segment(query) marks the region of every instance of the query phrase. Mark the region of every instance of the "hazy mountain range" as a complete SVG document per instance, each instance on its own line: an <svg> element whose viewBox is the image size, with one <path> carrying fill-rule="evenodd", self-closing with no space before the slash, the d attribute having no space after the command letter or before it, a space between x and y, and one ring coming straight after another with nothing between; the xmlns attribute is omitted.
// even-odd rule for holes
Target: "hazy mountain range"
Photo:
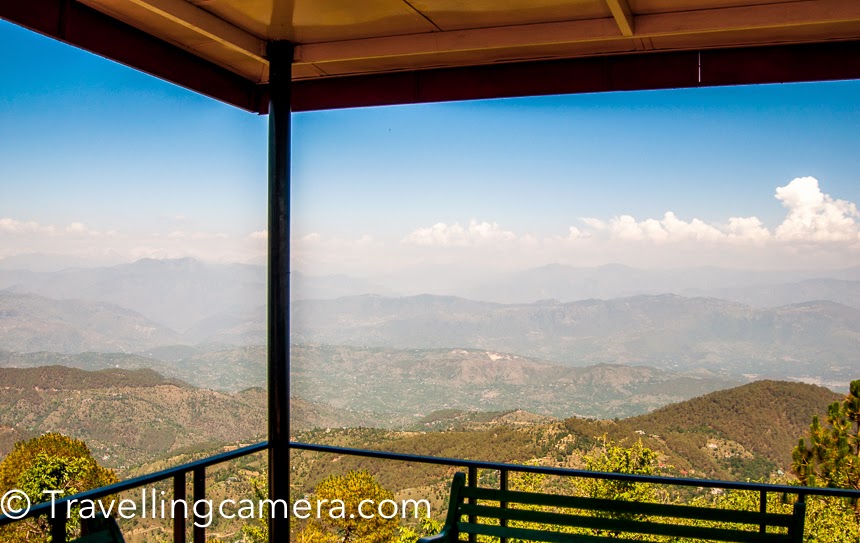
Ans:
<svg viewBox="0 0 860 543"><path fill-rule="evenodd" d="M705 369L713 373L747 374L804 379L837 387L854 377L860 365L856 353L860 351L860 267L826 272L800 271L750 271L703 268L683 270L640 270L616 264L585 269L552 264L505 277L489 278L481 288L470 291L483 300L441 295L383 296L376 294L338 295L380 290L379 282L342 276L314 277L294 273L292 333L294 342L393 348L485 349L576 366L603 364L645 365L675 371ZM0 350L16 352L100 353L148 353L178 346L201 347L200 351L180 357L186 369L192 362L212 373L213 387L221 381L220 360L209 353L265 343L265 268L241 264L210 264L187 258L174 260L145 260L112 266L44 271L12 270L5 259L0 268ZM250 382L256 377L256 370L234 380ZM491 300L528 300L523 304ZM165 361L163 354L148 357Z"/></svg>
<svg viewBox="0 0 860 543"><path fill-rule="evenodd" d="M672 294L722 298L759 307L771 307L816 300L836 301L860 309L860 267L837 270L780 271L738 270L709 267L659 270L638 269L618 264L582 268L552 264L512 274L489 277L479 285L464 284L448 292L435 292L431 284L414 292L396 292L385 286L388 281L346 276L311 276L295 270L291 275L291 294L294 299L327 299L366 294L375 294L393 297L422 293L459 296L469 299L501 303L530 303L548 298L566 302L588 299L608 299L645 294ZM35 294L54 299L76 299L112 303L138 312L150 319L180 332L185 332L194 326L205 328L204 322L247 316L266 304L266 270L261 265L206 263L190 258L160 260L144 259L131 263L99 267L73 267L53 271L51 265L63 261L49 255L27 255L0 259L0 290ZM78 265L80 260L67 260Z"/></svg>
<svg viewBox="0 0 860 543"><path fill-rule="evenodd" d="M597 444L596 437L605 434L616 441L642 439L645 445L661 452L668 469L692 475L722 478L764 477L777 468L788 469L791 448L805 432L813 415L825 413L827 404L841 396L822 388L799 383L761 381L672 404L645 415L613 421L572 417L559 420L519 410L496 412L451 409L437 410L415 419L405 432L370 428L381 417L369 418L343 408L297 399L292 400L292 421L299 440L454 457L575 466L583 454ZM218 449L228 443L257 441L265 435L266 393L258 387L231 395L194 387L148 370L104 370L91 372L56 366L22 369L0 369L4 392L0 397L0 458L10 450L13 442L47 431L56 431L85 440L101 463L114 467L128 467L191 452ZM309 473L302 454L295 458L299 480ZM333 462L316 463L315 475L323 476ZM638 377L618 375L618 391ZM350 468L353 461L344 457L342 469ZM423 470L407 475L421 478Z"/></svg>
<svg viewBox="0 0 860 543"><path fill-rule="evenodd" d="M860 368L860 310L832 302L810 302L771 309L760 309L734 302L710 298L689 298L670 294L603 300L588 300L566 303L547 301L520 305L479 302L452 297L424 296L401 298L362 296L325 301L299 301L293 304L293 335L295 341L403 348L431 348L454 347L486 349L540 358L573 366L612 363L650 366L672 370L688 371L699 369L736 374L759 374L798 378L822 376L847 382Z"/></svg>
<svg viewBox="0 0 860 543"><path fill-rule="evenodd" d="M450 349L387 349L302 344L294 346L291 352L292 393L295 397L332 407L346 414L340 426L358 418L377 421L375 425L407 427L429 412L445 409L478 410L486 411L520 409L557 417L581 416L610 418L644 413L667 404L739 384L739 380L706 374L680 374L647 367L604 365L575 368L526 357L484 350ZM0 368L31 368L58 366L91 371L139 371L145 368L154 369L166 377L195 386L231 393L266 386L266 349L262 347L237 347L231 349L207 351L196 349L172 360L156 359L152 354L96 353L61 354L48 352L30 353L0 352Z"/></svg>
<svg viewBox="0 0 860 543"><path fill-rule="evenodd" d="M739 381L711 375L679 374L641 366L603 365L575 368L526 357L487 350L459 349L386 349L304 344L292 348L292 391L304 398L339 408L376 413L403 420L406 425L435 410L450 409L491 411L522 409L538 414L559 417L581 416L607 418L628 416L644 413L664 405L738 385Z"/></svg>
<svg viewBox="0 0 860 543"><path fill-rule="evenodd" d="M59 271L41 273L17 270L0 270L0 288L17 293L30 293L49 298L97 301L114 304L137 312L164 326L183 332L205 319L210 319L223 315L241 314L265 304L265 270L262 266L210 264L189 258L169 260L143 259L133 263L100 268L70 268Z"/></svg>
<svg viewBox="0 0 860 543"><path fill-rule="evenodd" d="M581 268L554 264L526 270L497 279L490 279L479 285L453 293L467 298L504 303L530 303L538 300L551 299L567 302L588 299L608 299L646 294L651 295L669 293L687 296L698 296L722 298L759 307L773 307L814 300L836 301L860 309L860 267L837 270L751 270L704 267L684 269L639 269L617 264ZM827 280L809 283L816 279Z"/></svg>
<svg viewBox="0 0 860 543"><path fill-rule="evenodd" d="M69 353L90 351L113 352L131 352L145 349L152 346L177 343L182 341L180 334L133 311L113 304L95 301L73 300L56 300L31 294L17 294L7 291L0 291L0 349L19 352L50 351Z"/></svg>

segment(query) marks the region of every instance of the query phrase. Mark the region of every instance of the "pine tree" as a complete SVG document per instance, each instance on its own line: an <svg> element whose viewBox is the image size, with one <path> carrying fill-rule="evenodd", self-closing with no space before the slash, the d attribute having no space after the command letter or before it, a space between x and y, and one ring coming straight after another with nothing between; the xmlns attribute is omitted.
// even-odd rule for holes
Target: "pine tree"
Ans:
<svg viewBox="0 0 860 543"><path fill-rule="evenodd" d="M810 427L808 439L801 438L793 453L792 469L802 484L809 486L822 486L855 489L860 490L860 379L850 382L849 393L842 402L835 402L829 406L825 426L820 423L819 417L815 416Z"/></svg>

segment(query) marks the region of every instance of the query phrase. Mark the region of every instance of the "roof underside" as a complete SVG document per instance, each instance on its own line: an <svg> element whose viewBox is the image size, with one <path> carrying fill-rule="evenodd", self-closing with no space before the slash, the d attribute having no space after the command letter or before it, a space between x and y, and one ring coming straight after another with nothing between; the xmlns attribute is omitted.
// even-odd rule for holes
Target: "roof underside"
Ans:
<svg viewBox="0 0 860 543"><path fill-rule="evenodd" d="M269 40L289 40L295 45L293 73L296 110L570 92L847 78L860 78L860 0L249 0L0 0L0 17L249 110L265 113L268 76L266 45Z"/></svg>

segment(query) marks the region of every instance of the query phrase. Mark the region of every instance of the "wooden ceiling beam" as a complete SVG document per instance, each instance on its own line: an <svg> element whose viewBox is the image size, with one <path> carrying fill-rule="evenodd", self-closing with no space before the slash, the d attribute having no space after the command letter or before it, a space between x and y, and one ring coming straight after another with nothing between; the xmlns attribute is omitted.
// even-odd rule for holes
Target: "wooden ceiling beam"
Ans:
<svg viewBox="0 0 860 543"><path fill-rule="evenodd" d="M263 87L200 57L76 1L66 0L0 0L0 18L42 34L107 58L162 79L252 112L265 113L267 105Z"/></svg>
<svg viewBox="0 0 860 543"><path fill-rule="evenodd" d="M523 48L523 58L527 55L527 47L617 40L619 29L616 19L593 19L572 21L440 32L300 45L296 47L295 62L315 64L325 72L325 63L368 59L422 56L483 49ZM860 22L860 0L800 0L795 2L677 12L623 16L621 24L630 26L631 36L635 27L636 38L652 38L772 28L808 26L830 23ZM620 7L622 0L606 0L610 3L617 2Z"/></svg>
<svg viewBox="0 0 860 543"><path fill-rule="evenodd" d="M723 49L679 52L653 52L611 56L465 67L296 81L293 87L293 110L298 111L510 97L733 85L860 79L860 41Z"/></svg>
<svg viewBox="0 0 860 543"><path fill-rule="evenodd" d="M634 17L627 0L605 0L623 36L628 37L632 37L634 34Z"/></svg>

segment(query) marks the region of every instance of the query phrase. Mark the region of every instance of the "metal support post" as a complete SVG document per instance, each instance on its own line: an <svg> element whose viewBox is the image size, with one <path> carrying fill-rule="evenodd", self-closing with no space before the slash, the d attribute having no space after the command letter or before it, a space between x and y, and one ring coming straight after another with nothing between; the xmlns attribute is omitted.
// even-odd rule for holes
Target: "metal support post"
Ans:
<svg viewBox="0 0 860 543"><path fill-rule="evenodd" d="M269 493L270 499L288 501L290 492L289 453L290 425L289 401L290 393L289 370L289 346L290 214L291 74L293 47L291 43L284 41L273 41L268 44L267 53L270 64L270 76L268 184L268 296L267 300L268 336L268 381ZM269 520L269 542L289 542L289 518L277 514Z"/></svg>

